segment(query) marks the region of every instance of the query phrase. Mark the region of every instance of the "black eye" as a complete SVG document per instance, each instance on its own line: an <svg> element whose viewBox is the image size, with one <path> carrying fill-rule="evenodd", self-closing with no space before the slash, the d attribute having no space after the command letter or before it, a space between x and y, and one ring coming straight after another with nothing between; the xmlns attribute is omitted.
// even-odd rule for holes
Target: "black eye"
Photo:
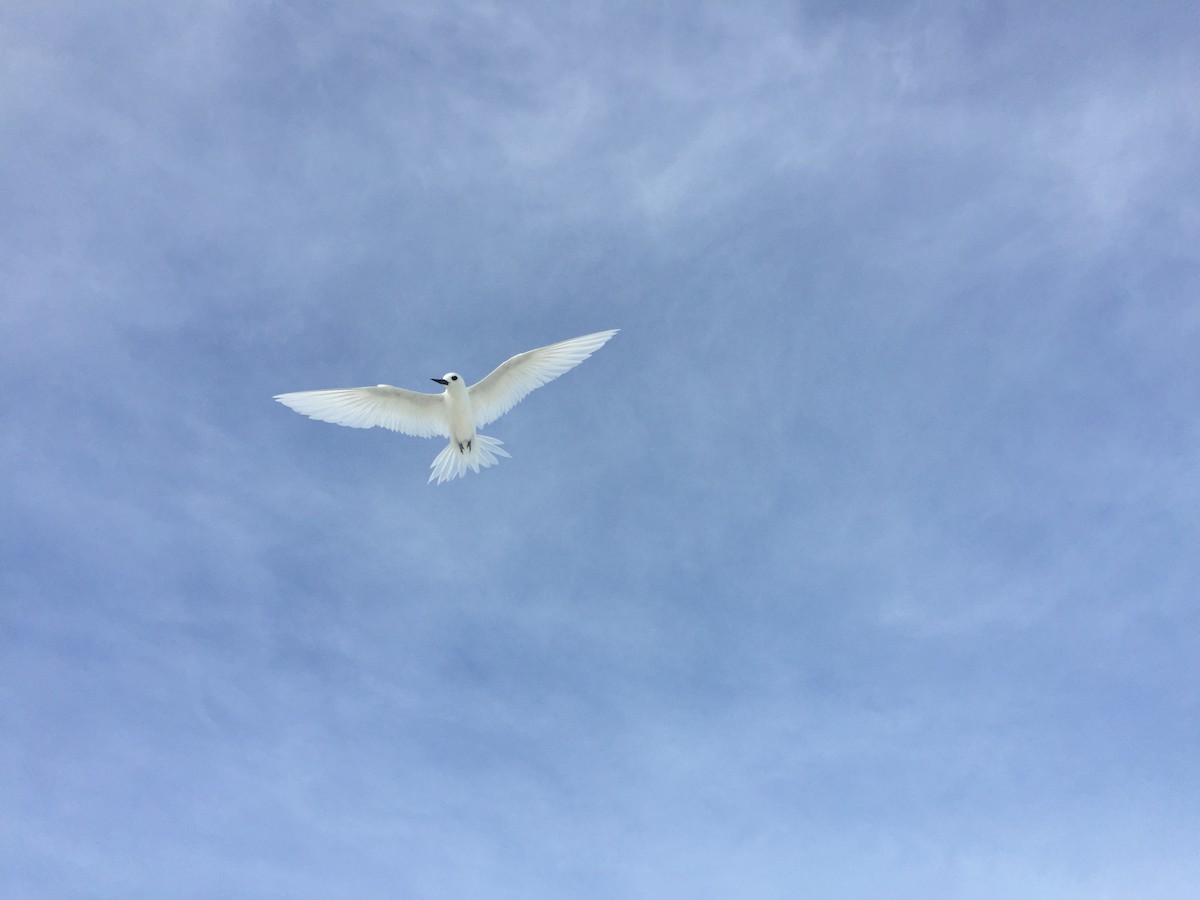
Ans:
<svg viewBox="0 0 1200 900"><path fill-rule="evenodd" d="M458 380L458 376L456 375L452 375L451 378L452 381L456 381Z"/></svg>

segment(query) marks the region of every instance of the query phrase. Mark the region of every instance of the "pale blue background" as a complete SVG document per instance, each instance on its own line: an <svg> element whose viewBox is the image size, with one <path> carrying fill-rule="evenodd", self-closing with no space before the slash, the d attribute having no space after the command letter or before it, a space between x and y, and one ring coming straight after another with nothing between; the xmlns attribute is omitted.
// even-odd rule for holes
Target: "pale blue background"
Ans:
<svg viewBox="0 0 1200 900"><path fill-rule="evenodd" d="M934 3L14 2L0 9L0 465L0 895L15 898L1194 898L1200 881L1200 203L1200 22L1193 2ZM614 326L624 330L601 352L489 429L514 455L496 468L440 488L424 484L436 442L311 422L270 401L280 391L388 382L422 390L449 368L476 379L519 350Z"/></svg>

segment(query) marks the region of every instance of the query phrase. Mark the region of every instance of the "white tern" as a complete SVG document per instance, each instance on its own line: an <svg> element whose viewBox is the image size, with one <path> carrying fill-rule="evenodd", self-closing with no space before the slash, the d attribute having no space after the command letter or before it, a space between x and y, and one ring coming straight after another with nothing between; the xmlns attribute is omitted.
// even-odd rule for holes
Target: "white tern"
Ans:
<svg viewBox="0 0 1200 900"><path fill-rule="evenodd" d="M357 428L381 427L419 437L447 437L449 442L433 461L429 481L441 482L464 476L468 468L476 473L499 462L498 456L509 457L500 440L477 432L501 417L532 391L572 369L609 341L619 329L611 329L571 339L512 356L479 382L468 387L460 374L451 372L433 380L446 388L441 394L428 394L383 384L371 387L293 392L276 395L273 399L310 418Z"/></svg>

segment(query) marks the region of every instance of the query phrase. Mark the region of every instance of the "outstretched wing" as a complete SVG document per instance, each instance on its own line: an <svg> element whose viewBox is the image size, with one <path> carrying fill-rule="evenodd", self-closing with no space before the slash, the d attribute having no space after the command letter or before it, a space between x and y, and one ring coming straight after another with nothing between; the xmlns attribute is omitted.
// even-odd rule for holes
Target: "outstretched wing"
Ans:
<svg viewBox="0 0 1200 900"><path fill-rule="evenodd" d="M585 360L615 335L619 330L615 329L582 336L519 354L509 359L469 389L477 429L482 428L501 417L532 391L556 378Z"/></svg>
<svg viewBox="0 0 1200 900"><path fill-rule="evenodd" d="M388 385L379 385L374 387L293 392L276 395L274 399L294 410L311 418L355 428L381 427L419 437L449 436L442 395L416 392Z"/></svg>

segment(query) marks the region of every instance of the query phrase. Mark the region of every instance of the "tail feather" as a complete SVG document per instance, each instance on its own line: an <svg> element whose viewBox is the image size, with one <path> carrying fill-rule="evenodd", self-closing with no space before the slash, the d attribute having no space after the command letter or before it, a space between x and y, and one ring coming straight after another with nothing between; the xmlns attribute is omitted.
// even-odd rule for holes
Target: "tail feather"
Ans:
<svg viewBox="0 0 1200 900"><path fill-rule="evenodd" d="M430 483L435 480L439 484L465 475L468 469L476 473L481 469L496 465L501 457L511 458L510 454L502 448L501 440L477 433L468 448L460 449L458 444L452 439L439 453L431 465Z"/></svg>

